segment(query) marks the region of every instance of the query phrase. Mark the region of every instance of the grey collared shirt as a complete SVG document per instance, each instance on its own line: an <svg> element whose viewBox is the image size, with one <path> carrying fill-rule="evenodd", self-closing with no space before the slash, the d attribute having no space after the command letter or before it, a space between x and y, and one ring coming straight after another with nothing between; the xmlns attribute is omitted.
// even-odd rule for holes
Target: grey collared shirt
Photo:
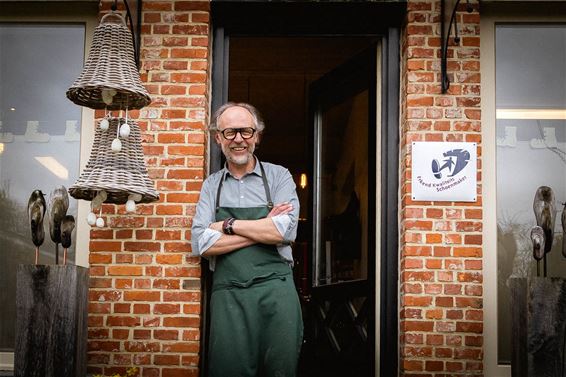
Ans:
<svg viewBox="0 0 566 377"><path fill-rule="evenodd" d="M258 159L253 171L238 179L231 175L226 167L208 177L203 184L192 225L191 235L192 251L195 256L201 255L213 245L221 236L220 232L209 228L210 224L215 222L215 208L217 191L220 180L224 176L224 181L221 192L219 206L226 207L254 207L267 205L267 200ZM289 202L294 207L291 213L272 217L274 224L283 237L283 242L277 246L278 251L282 258L292 264L293 260L290 243L295 240L296 236L300 206L296 190L296 186L290 173L286 168L278 165L262 162L269 186L271 197L274 204ZM209 257L211 271L215 266L215 257Z"/></svg>

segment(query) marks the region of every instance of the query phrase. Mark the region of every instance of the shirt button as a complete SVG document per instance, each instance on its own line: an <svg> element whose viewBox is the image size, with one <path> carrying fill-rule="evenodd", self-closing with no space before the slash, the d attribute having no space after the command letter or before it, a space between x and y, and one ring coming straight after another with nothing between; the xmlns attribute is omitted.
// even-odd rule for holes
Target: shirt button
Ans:
<svg viewBox="0 0 566 377"><path fill-rule="evenodd" d="M245 196L240 196L241 199L245 198L243 197Z"/></svg>
<svg viewBox="0 0 566 377"><path fill-rule="evenodd" d="M238 181L242 184L244 183L242 180Z"/></svg>

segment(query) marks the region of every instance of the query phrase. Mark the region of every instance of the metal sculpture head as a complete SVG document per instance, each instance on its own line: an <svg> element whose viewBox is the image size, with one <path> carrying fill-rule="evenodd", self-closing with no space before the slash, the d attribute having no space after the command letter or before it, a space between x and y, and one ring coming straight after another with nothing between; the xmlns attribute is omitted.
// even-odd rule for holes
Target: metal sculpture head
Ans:
<svg viewBox="0 0 566 377"><path fill-rule="evenodd" d="M61 222L66 215L69 205L69 199L67 191L64 186L59 186L53 190L50 194L49 199L49 230L51 239L55 244L61 243Z"/></svg>
<svg viewBox="0 0 566 377"><path fill-rule="evenodd" d="M45 199L43 194L41 190L37 189L32 192L32 193L28 201L28 216L31 228L32 241L37 248L43 244L45 235L43 225L44 216L47 208Z"/></svg>

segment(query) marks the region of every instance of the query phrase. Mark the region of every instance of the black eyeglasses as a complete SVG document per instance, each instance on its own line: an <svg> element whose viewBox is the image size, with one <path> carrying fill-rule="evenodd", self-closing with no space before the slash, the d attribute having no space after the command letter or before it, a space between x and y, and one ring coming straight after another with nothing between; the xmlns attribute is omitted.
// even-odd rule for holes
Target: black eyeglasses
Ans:
<svg viewBox="0 0 566 377"><path fill-rule="evenodd" d="M228 128L221 131L219 131L223 136L225 139L229 140L233 140L235 139L237 134L240 133L241 137L244 139L249 139L253 137L257 129L249 127L245 127L247 128Z"/></svg>

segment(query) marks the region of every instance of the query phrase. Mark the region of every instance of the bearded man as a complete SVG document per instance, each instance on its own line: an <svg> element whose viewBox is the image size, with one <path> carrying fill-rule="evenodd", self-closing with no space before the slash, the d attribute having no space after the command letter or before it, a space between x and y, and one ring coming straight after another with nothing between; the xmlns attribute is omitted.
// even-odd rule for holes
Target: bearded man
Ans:
<svg viewBox="0 0 566 377"><path fill-rule="evenodd" d="M193 254L209 259L213 277L211 301L211 321L209 345L209 377L295 377L302 339L303 326L300 306L291 271L293 261L290 243L296 238L299 204L295 184L289 171L281 166L259 161L253 153L265 127L257 108L245 103L226 103L215 112L209 128L226 159L224 168L208 177L203 184L192 228L192 242Z"/></svg>

